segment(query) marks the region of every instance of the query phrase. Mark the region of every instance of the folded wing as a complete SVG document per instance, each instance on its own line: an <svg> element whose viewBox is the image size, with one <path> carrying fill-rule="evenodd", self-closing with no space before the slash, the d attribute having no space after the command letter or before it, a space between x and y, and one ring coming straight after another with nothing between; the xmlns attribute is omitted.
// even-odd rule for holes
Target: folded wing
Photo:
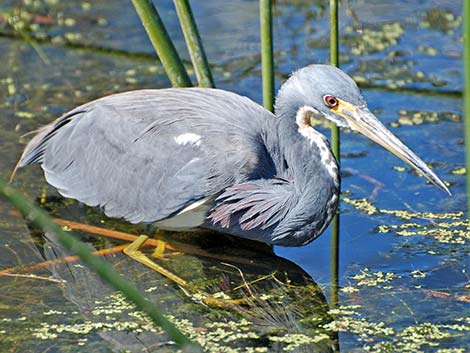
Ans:
<svg viewBox="0 0 470 353"><path fill-rule="evenodd" d="M250 100L232 93L218 90L193 88L189 89L142 90L108 96L76 108L40 130L27 146L18 166L22 167L34 163L41 164L48 182L64 196L74 198L91 206L101 206L108 216L125 218L131 222L153 222L170 217L197 201L216 195L231 185L253 179L268 178L275 174L274 163L265 146L264 139L273 118L271 114Z"/></svg>

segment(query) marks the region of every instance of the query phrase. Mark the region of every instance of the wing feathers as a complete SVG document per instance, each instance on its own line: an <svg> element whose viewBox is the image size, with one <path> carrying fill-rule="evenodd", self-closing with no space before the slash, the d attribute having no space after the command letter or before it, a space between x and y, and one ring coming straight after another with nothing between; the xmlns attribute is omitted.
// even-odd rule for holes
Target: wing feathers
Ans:
<svg viewBox="0 0 470 353"><path fill-rule="evenodd" d="M217 198L218 203L209 216L210 220L215 224L219 223L222 228L229 228L237 223L242 230L251 230L259 227L264 230L279 223L285 216L290 208L289 206L292 201L292 185L287 182L273 179L261 179L232 186L226 189L224 193Z"/></svg>
<svg viewBox="0 0 470 353"><path fill-rule="evenodd" d="M47 181L58 189L62 195L74 198L92 206L100 205L108 216L123 217L132 222L152 222L170 217L194 202L220 193L232 184L240 184L253 177L269 177L275 173L274 165L259 136L264 136L273 115L245 97L218 90L194 89L141 90L108 96L86 104L71 111L45 127L40 129L27 146L19 162L18 168L34 163L42 164ZM249 205L238 203L234 209L239 211ZM254 195L251 202L259 202Z"/></svg>

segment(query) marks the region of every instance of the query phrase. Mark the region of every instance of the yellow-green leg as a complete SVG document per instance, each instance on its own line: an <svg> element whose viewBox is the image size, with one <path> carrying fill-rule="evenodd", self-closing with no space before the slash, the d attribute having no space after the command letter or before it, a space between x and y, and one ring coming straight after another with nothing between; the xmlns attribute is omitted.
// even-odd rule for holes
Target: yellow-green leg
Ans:
<svg viewBox="0 0 470 353"><path fill-rule="evenodd" d="M190 288L188 282L159 265L152 260L146 255L139 250L148 238L146 235L141 235L133 242L123 249L123 252L131 258L157 272L179 285L183 290L186 293L193 298L193 300L199 301L207 305L217 307L228 309L237 310L238 305L246 304L245 299L237 300L221 298L218 298L206 292ZM162 244L158 244L155 252L160 255L165 247L165 244L163 241Z"/></svg>
<svg viewBox="0 0 470 353"><path fill-rule="evenodd" d="M148 238L149 237L145 235L141 235L133 242L122 251L131 258L150 268L171 280L181 286L185 287L189 284L187 282L178 276L167 270L153 261L146 255L139 250ZM163 244L163 250L164 248L164 242Z"/></svg>
<svg viewBox="0 0 470 353"><path fill-rule="evenodd" d="M156 245L156 246L151 256L152 258L156 258L162 260L164 260L171 256L181 255L181 252L173 251L170 253L165 253L167 246L168 243L164 241L159 239L155 239Z"/></svg>

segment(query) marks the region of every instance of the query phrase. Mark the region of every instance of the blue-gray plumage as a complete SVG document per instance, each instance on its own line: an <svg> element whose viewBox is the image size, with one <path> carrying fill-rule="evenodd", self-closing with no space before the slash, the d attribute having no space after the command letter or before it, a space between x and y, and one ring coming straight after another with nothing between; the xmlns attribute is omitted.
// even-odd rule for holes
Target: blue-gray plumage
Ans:
<svg viewBox="0 0 470 353"><path fill-rule="evenodd" d="M17 167L35 163L41 164L48 182L64 196L74 198L90 206L100 206L109 217L123 217L130 222L156 222L157 226L169 229L208 228L268 243L289 246L303 245L315 239L328 225L336 211L339 199L339 177L338 166L325 137L310 126L311 114L319 114L341 126L360 132L377 142L419 170L435 185L448 192L442 181L415 155L385 128L369 111L359 89L352 79L339 69L325 65L312 65L296 71L279 90L274 115L249 99L223 90L195 88L142 90L111 95L83 105L69 112L40 130L27 146Z"/></svg>

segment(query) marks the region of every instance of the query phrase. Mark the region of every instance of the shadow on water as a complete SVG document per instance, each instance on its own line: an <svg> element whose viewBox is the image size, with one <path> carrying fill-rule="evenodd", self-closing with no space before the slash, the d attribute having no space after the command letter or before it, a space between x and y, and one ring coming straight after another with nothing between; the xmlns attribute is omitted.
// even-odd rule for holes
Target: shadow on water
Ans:
<svg viewBox="0 0 470 353"><path fill-rule="evenodd" d="M202 345L205 350L214 352L235 350L248 352L258 348L266 348L270 352L333 352L338 340L337 334L323 328L332 321L327 302L322 290L308 274L294 263L274 254L269 246L214 233L175 233L157 232L156 238L167 242L177 251L166 252L155 261L188 282L188 286L183 288L119 252L105 256L115 269L129 279L153 301L161 306L180 329ZM52 285L47 286L48 293L44 302L26 315L23 323L13 320L7 324L12 342L3 342L12 348L15 340L22 340L22 352L39 352L37 338L45 347L53 343L63 351L109 351L153 352L177 351L178 347L168 340L163 332L126 301L121 295L110 289L91 271L80 263L74 261L66 263L56 263L43 270L32 272L47 278L52 274ZM52 234L45 234L31 227L31 241L36 245L31 249L36 255L37 261L55 261L69 256ZM61 218L71 214L80 215L89 220L102 216L97 211L82 207L74 202L57 200L44 206ZM82 232L75 232L94 249L99 250L119 245L116 241ZM228 306L207 304L198 293L210 293L213 297L228 302ZM4 318L17 317L17 312L31 308L31 303L28 299L22 308L17 308L8 315L8 310L4 311ZM105 228L127 227L117 221L110 221ZM8 289L22 279L16 278L3 285ZM145 252L150 256L153 250L146 248Z"/></svg>

